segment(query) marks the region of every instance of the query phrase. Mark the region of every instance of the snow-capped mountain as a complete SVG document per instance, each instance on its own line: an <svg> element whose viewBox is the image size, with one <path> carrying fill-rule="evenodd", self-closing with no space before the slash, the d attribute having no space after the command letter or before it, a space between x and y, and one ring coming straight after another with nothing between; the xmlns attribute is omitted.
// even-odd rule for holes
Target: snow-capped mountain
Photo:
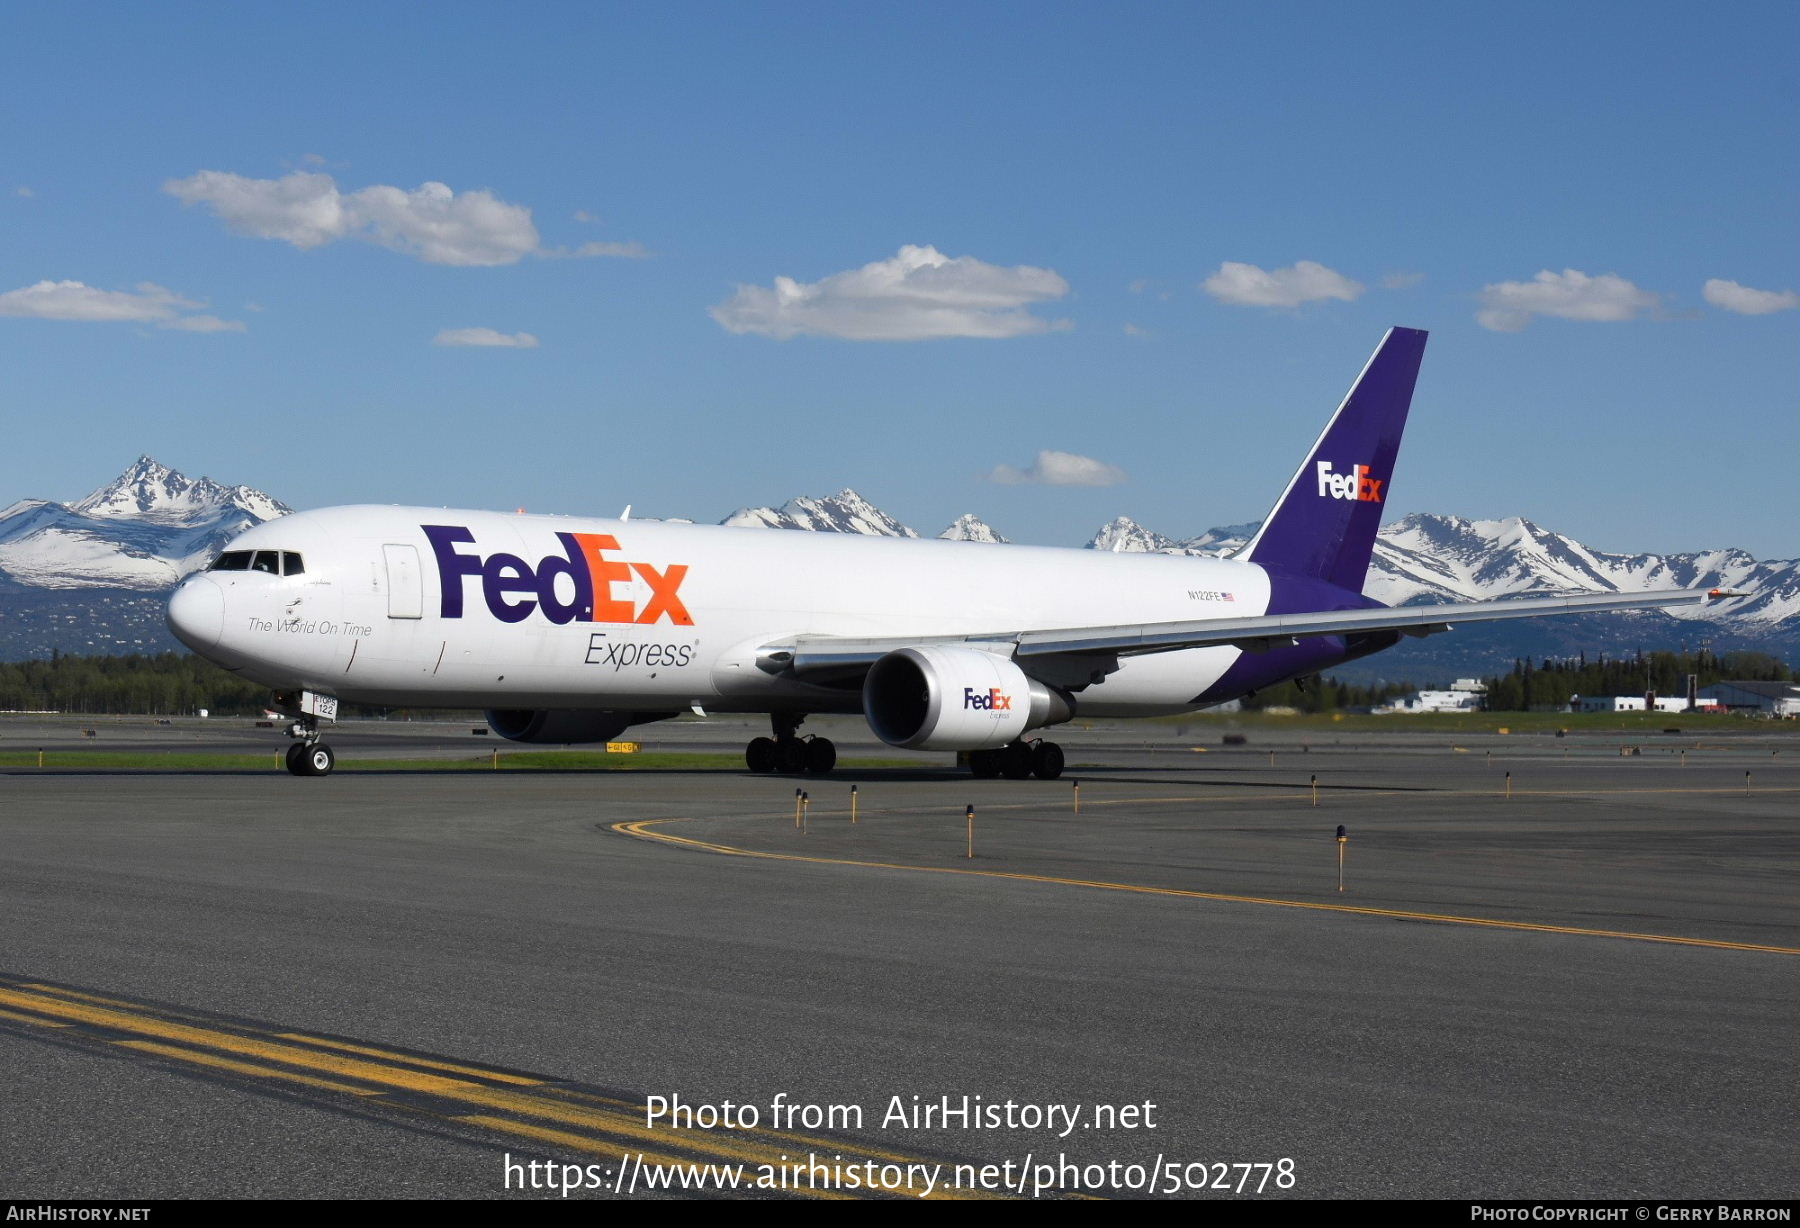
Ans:
<svg viewBox="0 0 1800 1228"><path fill-rule="evenodd" d="M1145 528L1127 516L1119 516L1101 527L1087 544L1087 548L1110 552L1135 552L1149 553L1164 552L1183 553L1173 540Z"/></svg>
<svg viewBox="0 0 1800 1228"><path fill-rule="evenodd" d="M225 486L206 477L193 480L145 455L112 482L69 506L71 510L90 517L129 517L155 523L193 523L226 509L235 509L255 518L258 523L284 515L292 510L260 491L245 485Z"/></svg>
<svg viewBox="0 0 1800 1228"><path fill-rule="evenodd" d="M741 508L719 523L727 526L780 528L916 538L918 533L877 508L852 489L846 488L835 495L819 498L802 496L790 500L779 508Z"/></svg>
<svg viewBox="0 0 1800 1228"><path fill-rule="evenodd" d="M1676 555L1619 554L1597 551L1522 518L1474 521L1451 516L1415 513L1380 530L1365 592L1388 604L1470 601L1517 595L1575 591L1631 592L1675 588L1720 588L1748 594L1695 609L1670 609L1672 616L1754 624L1772 623L1800 613L1800 560L1757 561L1742 550L1726 549Z"/></svg>
<svg viewBox="0 0 1800 1228"><path fill-rule="evenodd" d="M1171 539L1146 528L1127 517L1121 516L1103 525L1087 543L1089 549L1117 552L1146 552L1207 557L1224 557L1246 544L1259 526L1258 522L1212 528L1194 538L1182 540Z"/></svg>
<svg viewBox="0 0 1800 1228"><path fill-rule="evenodd" d="M187 573L204 565L226 541L253 526L287 513L290 509L260 491L244 486L226 486L205 477L194 481L144 455L115 480L71 505L29 498L0 511L0 576L24 586L53 589L102 588L153 591L166 590Z"/></svg>
<svg viewBox="0 0 1800 1228"><path fill-rule="evenodd" d="M1678 555L1619 554L1597 551L1521 518L1476 521L1417 512L1379 530L1364 591L1388 605L1481 601L1512 596L1575 592L1627 592L1700 587L1744 591L1747 595L1699 607L1667 611L1671 616L1752 626L1772 624L1800 614L1800 560L1758 561L1742 550L1726 549ZM1224 556L1246 543L1258 527L1256 523L1218 527L1191 539L1176 541L1121 517L1103 526L1089 543L1091 549Z"/></svg>
<svg viewBox="0 0 1800 1228"><path fill-rule="evenodd" d="M974 514L966 512L940 533L938 537L945 540L977 542L999 544L1008 544L1008 540Z"/></svg>

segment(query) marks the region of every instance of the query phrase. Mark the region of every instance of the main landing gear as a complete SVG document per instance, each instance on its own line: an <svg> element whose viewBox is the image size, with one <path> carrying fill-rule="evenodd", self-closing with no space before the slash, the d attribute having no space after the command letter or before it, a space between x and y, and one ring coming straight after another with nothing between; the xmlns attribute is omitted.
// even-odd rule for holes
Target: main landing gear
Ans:
<svg viewBox="0 0 1800 1228"><path fill-rule="evenodd" d="M285 766L289 773L298 776L323 776L331 773L335 765L335 755L331 748L320 740L318 717L302 716L289 727L289 735L296 740L289 746L285 754Z"/></svg>
<svg viewBox="0 0 1800 1228"><path fill-rule="evenodd" d="M1015 741L1001 748L968 752L967 758L972 775L982 778L1004 777L1010 779L1025 779L1034 775L1043 780L1057 779L1063 772L1065 760L1062 749L1054 742L1036 740L1031 742Z"/></svg>
<svg viewBox="0 0 1800 1228"><path fill-rule="evenodd" d="M757 737L746 746L745 759L748 770L758 773L825 775L834 769L837 758L834 742L819 736L800 737L796 732L805 715L777 713L771 715L773 737Z"/></svg>

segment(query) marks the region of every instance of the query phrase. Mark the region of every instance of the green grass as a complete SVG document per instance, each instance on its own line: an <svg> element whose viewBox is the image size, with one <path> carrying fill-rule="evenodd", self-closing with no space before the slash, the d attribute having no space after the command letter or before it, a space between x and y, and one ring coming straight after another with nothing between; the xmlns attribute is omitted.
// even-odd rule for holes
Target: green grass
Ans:
<svg viewBox="0 0 1800 1228"><path fill-rule="evenodd" d="M41 764L48 768L150 768L225 770L276 769L281 767L279 753L257 754L210 754L185 752L149 753L76 750L47 750L42 755ZM40 757L36 751L0 751L0 767L33 767L39 765Z"/></svg>
<svg viewBox="0 0 1800 1228"><path fill-rule="evenodd" d="M506 752L498 757L498 770L744 770L742 754L663 752L624 754L574 751ZM215 771L283 770L282 751L251 755L178 752L118 752L80 749L44 751L42 763L45 768L210 770ZM491 754L468 758L404 759L339 758L337 768L346 771L495 771L495 760ZM881 758L848 758L838 761L842 768L918 767L921 760ZM37 751L0 751L0 767L34 767L40 764Z"/></svg>

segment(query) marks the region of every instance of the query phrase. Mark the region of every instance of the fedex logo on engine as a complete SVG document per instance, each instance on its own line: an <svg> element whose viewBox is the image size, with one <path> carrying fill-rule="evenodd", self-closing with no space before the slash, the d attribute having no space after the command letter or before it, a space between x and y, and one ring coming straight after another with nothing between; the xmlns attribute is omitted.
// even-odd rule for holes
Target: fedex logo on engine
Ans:
<svg viewBox="0 0 1800 1228"><path fill-rule="evenodd" d="M1012 707L1012 697L1006 694L998 688L991 688L985 692L978 692L973 688L965 687L965 710L1010 711Z"/></svg>
<svg viewBox="0 0 1800 1228"><path fill-rule="evenodd" d="M465 580L479 577L481 594L490 613L501 622L518 623L539 609L550 623L560 625L576 622L652 624L664 619L678 626L693 626L693 620L678 593L689 567L674 563L660 570L648 563L607 558L621 547L611 534L556 533L564 553L548 555L533 564L511 553L499 552L485 556L462 553L456 546L475 542L473 532L461 526L421 525L436 556L441 588L441 617L463 618ZM614 596L613 585L628 583L634 574L649 587L649 595L640 609L632 601Z"/></svg>
<svg viewBox="0 0 1800 1228"><path fill-rule="evenodd" d="M1348 474L1334 472L1330 461L1318 461L1316 467L1319 496L1355 501L1379 503L1383 502L1382 489L1386 479L1372 479L1370 465L1356 464Z"/></svg>

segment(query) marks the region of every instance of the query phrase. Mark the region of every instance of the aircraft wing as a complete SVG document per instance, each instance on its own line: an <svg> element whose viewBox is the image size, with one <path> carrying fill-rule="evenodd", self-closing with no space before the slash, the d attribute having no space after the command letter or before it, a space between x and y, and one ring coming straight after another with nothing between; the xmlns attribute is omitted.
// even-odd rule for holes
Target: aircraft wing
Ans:
<svg viewBox="0 0 1800 1228"><path fill-rule="evenodd" d="M1599 612L1696 605L1729 595L1718 590L1658 590L1635 594L1601 593L1469 603L1373 608L1161 623L1030 630L961 635L857 638L805 635L765 648L758 663L771 672L789 673L805 681L842 681L861 672L890 651L929 644L958 645L1009 655L1023 665L1050 658L1105 659L1227 645L1258 653L1309 637L1389 631L1417 637L1450 630L1454 625L1578 612Z"/></svg>

